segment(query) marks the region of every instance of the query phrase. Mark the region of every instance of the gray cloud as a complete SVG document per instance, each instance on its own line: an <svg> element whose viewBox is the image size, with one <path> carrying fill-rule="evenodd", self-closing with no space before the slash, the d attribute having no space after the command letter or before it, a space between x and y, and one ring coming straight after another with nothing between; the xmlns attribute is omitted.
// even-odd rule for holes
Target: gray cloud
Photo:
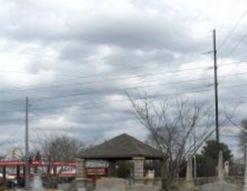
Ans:
<svg viewBox="0 0 247 191"><path fill-rule="evenodd" d="M30 127L34 134L42 135L56 133L65 133L89 141L106 139L124 131L143 139L147 132L128 111L132 109L124 92L127 88L131 93L142 92L151 95L169 94L173 98L186 98L198 100L211 104L213 100L212 74L212 70L207 68L213 64L208 55L204 56L200 53L210 50L212 41L210 34L211 27L220 23L212 23L211 13L191 8L198 5L191 0L191 7L184 8L182 2L176 4L160 1L121 1L117 4L112 4L108 1L74 1L58 4L58 1L8 1L0 0L0 67L0 88L0 103L1 107L0 126L6 134L13 135L12 130L16 130L23 126L24 110L24 100L26 96L30 96ZM240 88L234 91L230 89L220 90L222 97L246 94L245 88ZM245 47L245 40L236 52L236 59L241 58ZM212 91L177 95L185 92L189 93L194 89L211 89ZM242 37L238 35L229 41L228 45L233 48L233 42ZM240 83L241 79L232 77L228 82ZM228 75L224 68L218 72L223 75ZM187 71L185 69L201 67L203 69ZM240 69L232 72L242 71L245 66L239 65ZM196 80L191 82L173 83L187 80ZM207 78L203 81L195 81L200 78ZM167 71L179 71L183 72L170 73ZM232 23L222 23L229 27ZM13 145L19 143L18 141L13 140ZM7 104L2 102L16 100ZM4 143L6 138L0 138ZM223 104L229 104L225 100ZM222 105L219 109L224 110ZM235 103L231 103L232 108Z"/></svg>

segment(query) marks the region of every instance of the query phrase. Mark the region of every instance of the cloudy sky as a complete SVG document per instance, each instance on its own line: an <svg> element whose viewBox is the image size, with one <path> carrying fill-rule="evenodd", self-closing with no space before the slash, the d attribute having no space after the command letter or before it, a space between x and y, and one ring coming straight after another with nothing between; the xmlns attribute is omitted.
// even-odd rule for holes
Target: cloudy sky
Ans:
<svg viewBox="0 0 247 191"><path fill-rule="evenodd" d="M66 134L92 143L96 143L124 132L129 133L141 139L146 136L146 131L136 120L130 112L131 108L124 92L145 92L149 95L161 95L165 97L186 98L205 100L208 105L213 105L213 81L212 37L212 30L217 29L218 62L219 68L219 88L220 110L222 114L227 110L231 110L237 106L238 114L234 120L238 123L241 118L245 117L246 82L247 38L246 26L247 22L246 8L247 4L244 0L187 0L154 0L150 1L144 0L35 0L0 0L0 113L0 125L1 131L0 144L2 152L14 146L23 146L25 98L27 95L30 100L30 123L31 145L34 149L38 137L42 137L51 134ZM221 131L221 139L237 152L238 143L236 137L239 130L231 125L222 124Z"/></svg>

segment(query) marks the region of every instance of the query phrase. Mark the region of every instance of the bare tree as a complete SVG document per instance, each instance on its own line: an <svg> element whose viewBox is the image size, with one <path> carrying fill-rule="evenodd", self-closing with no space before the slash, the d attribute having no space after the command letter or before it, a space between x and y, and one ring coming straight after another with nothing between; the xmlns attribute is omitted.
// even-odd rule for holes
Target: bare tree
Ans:
<svg viewBox="0 0 247 191"><path fill-rule="evenodd" d="M42 153L44 157L52 161L58 161L62 162L67 161L74 161L76 157L83 147L83 143L80 141L74 138L72 138L68 136L62 135L63 136L46 137L42 144Z"/></svg>
<svg viewBox="0 0 247 191"><path fill-rule="evenodd" d="M246 145L247 141L247 118L246 118L242 120L241 120L239 129L240 129L239 137L240 145L241 149L244 150L244 146Z"/></svg>
<svg viewBox="0 0 247 191"><path fill-rule="evenodd" d="M128 95L135 112L137 118L140 122L149 132L153 142L156 146L163 154L163 160L161 168L162 190L169 191L177 176L179 172L180 164L181 166L182 161L189 152L192 152L190 144L190 141L193 135L193 131L196 127L200 128L201 136L207 132L204 130L211 131L207 128L213 123L209 123L209 114L210 109L205 107L205 105L196 103L195 102L191 103L188 101L176 101L175 104L167 101L155 101L151 99L146 98L136 99L132 99L130 95Z"/></svg>
<svg viewBox="0 0 247 191"><path fill-rule="evenodd" d="M53 175L59 174L67 170L68 167L65 164L63 167L62 163L60 165L57 169L55 164L54 166L54 162L66 162L70 162L75 161L76 157L82 149L83 149L84 145L80 140L64 135L58 135L56 136L45 136L45 138L40 141L40 148L41 146L40 152L42 157L47 164L47 172L46 181L49 183L53 180L50 175L51 175L51 171L53 170Z"/></svg>

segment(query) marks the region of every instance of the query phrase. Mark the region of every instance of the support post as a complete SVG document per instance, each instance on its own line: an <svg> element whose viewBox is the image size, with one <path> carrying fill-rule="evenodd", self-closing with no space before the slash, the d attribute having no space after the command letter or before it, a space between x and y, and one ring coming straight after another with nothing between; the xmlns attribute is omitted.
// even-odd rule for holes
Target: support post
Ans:
<svg viewBox="0 0 247 191"><path fill-rule="evenodd" d="M77 190L82 190L84 191L85 189L86 172L86 166L85 162L86 163L85 159L83 159L77 158L76 161L76 180Z"/></svg>
<svg viewBox="0 0 247 191"><path fill-rule="evenodd" d="M57 167L55 165L53 168L53 172L54 176L57 176Z"/></svg>
<svg viewBox="0 0 247 191"><path fill-rule="evenodd" d="M6 166L5 165L2 169L3 171L2 173L3 177L3 181L5 185L6 181Z"/></svg>
<svg viewBox="0 0 247 191"><path fill-rule="evenodd" d="M139 183L143 182L144 176L144 164L145 158L143 157L133 157L134 167L134 177L135 183Z"/></svg>
<svg viewBox="0 0 247 191"><path fill-rule="evenodd" d="M20 181L20 166L17 166L16 168L16 172L17 182L19 185Z"/></svg>

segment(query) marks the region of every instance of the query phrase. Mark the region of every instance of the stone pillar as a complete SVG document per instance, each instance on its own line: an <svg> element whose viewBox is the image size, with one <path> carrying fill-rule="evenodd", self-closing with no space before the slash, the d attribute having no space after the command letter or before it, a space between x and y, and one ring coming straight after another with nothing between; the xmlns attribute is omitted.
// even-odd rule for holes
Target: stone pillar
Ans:
<svg viewBox="0 0 247 191"><path fill-rule="evenodd" d="M135 157L133 158L134 168L134 177L135 183L139 183L143 182L144 176L144 164L145 158L143 157Z"/></svg>
<svg viewBox="0 0 247 191"><path fill-rule="evenodd" d="M223 152L221 151L219 152L218 165L218 177L220 181L224 180L224 173L223 158Z"/></svg>
<svg viewBox="0 0 247 191"><path fill-rule="evenodd" d="M82 159L77 158L76 161L76 178L85 178L86 174L85 173L85 161L86 160Z"/></svg>
<svg viewBox="0 0 247 191"><path fill-rule="evenodd" d="M77 158L76 161L76 178L77 190L83 191L86 190L85 187L86 174L85 169L85 159L83 159Z"/></svg>
<svg viewBox="0 0 247 191"><path fill-rule="evenodd" d="M190 189L194 188L193 173L193 169L192 165L193 167L192 160L192 155L189 155L188 158L186 172L186 187Z"/></svg>

